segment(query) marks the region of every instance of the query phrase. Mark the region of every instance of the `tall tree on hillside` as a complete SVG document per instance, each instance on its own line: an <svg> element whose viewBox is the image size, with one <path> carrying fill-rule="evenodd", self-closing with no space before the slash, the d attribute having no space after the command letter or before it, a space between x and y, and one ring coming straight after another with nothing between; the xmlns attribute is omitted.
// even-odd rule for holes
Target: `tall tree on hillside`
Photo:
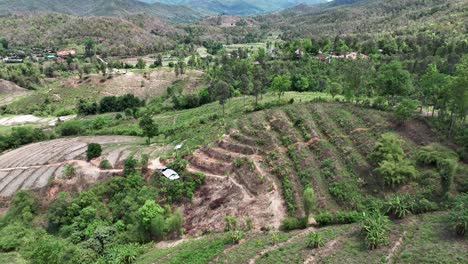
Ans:
<svg viewBox="0 0 468 264"><path fill-rule="evenodd" d="M96 41L92 38L89 37L84 39L85 52L85 56L87 57L91 57L95 55L95 49Z"/></svg>
<svg viewBox="0 0 468 264"><path fill-rule="evenodd" d="M225 82L220 80L214 86L214 90L216 94L216 96L219 101L220 105L222 105L223 118L225 115L225 105L227 101L230 97L231 88L230 85Z"/></svg>
<svg viewBox="0 0 468 264"><path fill-rule="evenodd" d="M450 111L450 121L449 132L451 133L456 126L457 121L459 121L460 126L464 126L466 121L466 117L468 113L468 56L465 55L462 59L461 63L457 67L456 73L451 82L448 83L450 97L451 99L449 103Z"/></svg>
<svg viewBox="0 0 468 264"><path fill-rule="evenodd" d="M434 112L440 98L441 98L444 91L444 87L447 81L447 75L440 73L435 64L429 64L424 74L421 78L419 84L421 91L421 111L424 106L428 105L433 107L432 116L434 116Z"/></svg>
<svg viewBox="0 0 468 264"><path fill-rule="evenodd" d="M151 138L158 135L158 129L159 131L157 124L155 124L153 119L152 119L151 115L147 113L148 114L143 115L139 122L139 127L142 129L143 133L144 136L147 137L147 141L146 139L148 146L151 142Z"/></svg>
<svg viewBox="0 0 468 264"><path fill-rule="evenodd" d="M395 105L397 97L410 95L413 89L412 80L410 73L402 66L401 62L397 61L392 62L384 65L380 68L376 81L380 94L384 96L387 96L391 104Z"/></svg>
<svg viewBox="0 0 468 264"><path fill-rule="evenodd" d="M277 75L273 80L271 86L271 90L277 93L278 97L278 100L280 100L282 95L284 95L285 92L289 90L292 84L291 79L289 75Z"/></svg>
<svg viewBox="0 0 468 264"><path fill-rule="evenodd" d="M257 106L259 97L260 96L265 92L265 88L267 81L266 75L265 71L262 66L257 66L253 68L253 82L252 93L255 97L255 106Z"/></svg>

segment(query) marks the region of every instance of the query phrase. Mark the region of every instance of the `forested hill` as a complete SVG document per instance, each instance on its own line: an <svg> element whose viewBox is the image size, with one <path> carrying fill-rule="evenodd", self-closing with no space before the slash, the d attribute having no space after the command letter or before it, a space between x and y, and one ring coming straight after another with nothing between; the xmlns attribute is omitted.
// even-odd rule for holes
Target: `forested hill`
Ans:
<svg viewBox="0 0 468 264"><path fill-rule="evenodd" d="M220 14L235 15L245 16L277 11L295 6L302 3L313 4L326 2L326 0L138 0L147 3L153 3L157 2L169 4L182 4L194 9L212 12Z"/></svg>
<svg viewBox="0 0 468 264"><path fill-rule="evenodd" d="M397 30L404 30L428 27L435 29L440 28L465 32L468 2L463 0L394 0L390 1L382 0L340 0L321 5L301 5L279 13L260 18L271 27L283 29L289 36L296 37L334 35L353 34L380 33L393 32Z"/></svg>
<svg viewBox="0 0 468 264"><path fill-rule="evenodd" d="M200 18L203 15L198 11L194 11L188 7L182 6L170 5L159 3L149 4L134 0L0 0L0 15L28 12L52 12L83 16L118 16L141 13L157 17L162 18L180 21L188 21Z"/></svg>

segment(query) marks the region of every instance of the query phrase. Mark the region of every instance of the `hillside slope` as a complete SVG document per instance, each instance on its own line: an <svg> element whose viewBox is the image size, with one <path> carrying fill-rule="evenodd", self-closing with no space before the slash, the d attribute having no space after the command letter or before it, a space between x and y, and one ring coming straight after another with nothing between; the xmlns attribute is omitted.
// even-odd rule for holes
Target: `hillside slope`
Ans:
<svg viewBox="0 0 468 264"><path fill-rule="evenodd" d="M234 15L246 16L276 11L295 6L301 3L311 4L327 2L324 0L225 0L221 1L217 0L139 0L148 3L154 3L158 2L168 4L186 5L194 9L205 10L221 14Z"/></svg>
<svg viewBox="0 0 468 264"><path fill-rule="evenodd" d="M33 0L2 0L0 3L0 14L4 15L6 14L26 12L54 12L82 16L116 16L143 13L161 18L176 20L183 20L185 21L197 19L201 16L201 14L187 7L181 6L168 5L159 3L149 4L134 0L100 0L96 1L88 0Z"/></svg>
<svg viewBox="0 0 468 264"><path fill-rule="evenodd" d="M139 15L128 16L124 18L110 17L81 17L62 14L53 14L42 13L38 14L31 14L13 15L0 17L0 34L7 39L12 46L17 46L42 47L47 48L82 44L84 38L89 37L95 38L102 47L102 51L112 54L138 54L144 52L153 52L156 47L167 47L173 44L173 36L184 33L171 25L151 16Z"/></svg>
<svg viewBox="0 0 468 264"><path fill-rule="evenodd" d="M327 4L316 6L301 5L297 7L286 10L278 14L263 17L271 27L281 29L291 36L299 37L319 35L326 36L332 36L346 34L381 33L390 32L407 29L413 27L420 27L424 26L433 27L451 27L459 30L463 30L463 26L466 22L467 2L460 0L451 1L445 0L434 0L424 1L420 0L412 1L396 0L398 1L368 0L362 0L360 1L351 1L331 2Z"/></svg>
<svg viewBox="0 0 468 264"><path fill-rule="evenodd" d="M190 234L196 234L203 230L222 230L224 215L232 215L240 219L250 217L256 230L270 226L278 227L285 215L301 217L304 213L302 194L307 186L313 187L317 204L317 211L362 210L368 204L383 200L395 193L406 192L429 199L435 199L441 191L436 174L432 174L424 167L418 167L421 176L395 188L388 188L374 171L375 165L370 158L376 143L384 133L391 132L400 138L407 157L413 157L420 148L438 142L444 142L442 138L426 124L424 120L416 119L403 126L397 126L391 113L334 103L309 103L257 112L234 121L228 132L220 139L196 151L190 156L188 170L193 173L201 172L206 175L207 183L195 195L194 202L185 208L186 222L186 231ZM455 179L460 192L466 185L467 164L460 163Z"/></svg>

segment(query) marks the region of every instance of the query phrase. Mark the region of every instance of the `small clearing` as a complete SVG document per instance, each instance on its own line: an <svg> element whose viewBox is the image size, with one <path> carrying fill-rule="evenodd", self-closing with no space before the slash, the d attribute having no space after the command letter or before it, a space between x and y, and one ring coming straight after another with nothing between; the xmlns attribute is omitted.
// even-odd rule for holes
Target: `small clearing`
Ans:
<svg viewBox="0 0 468 264"><path fill-rule="evenodd" d="M27 95L31 93L32 92L28 90L19 86L12 82L1 79L0 80L0 106L5 105L11 102L20 97Z"/></svg>
<svg viewBox="0 0 468 264"><path fill-rule="evenodd" d="M16 115L14 116L0 117L0 125L3 126L13 126L29 124L34 124L50 126L54 126L59 122L67 121L76 118L76 115L72 115L59 117L39 117L32 115Z"/></svg>

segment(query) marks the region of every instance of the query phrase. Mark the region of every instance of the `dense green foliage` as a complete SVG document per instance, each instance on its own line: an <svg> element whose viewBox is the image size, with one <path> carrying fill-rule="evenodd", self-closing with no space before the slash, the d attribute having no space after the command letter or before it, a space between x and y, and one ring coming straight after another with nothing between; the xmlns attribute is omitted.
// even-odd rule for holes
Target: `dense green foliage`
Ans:
<svg viewBox="0 0 468 264"><path fill-rule="evenodd" d="M6 135L0 135L0 152L13 148L16 148L23 145L35 142L46 140L47 138L46 134L40 129L29 127L17 127L12 129L11 133Z"/></svg>
<svg viewBox="0 0 468 264"><path fill-rule="evenodd" d="M86 156L88 161L89 161L93 159L101 156L102 152L102 148L100 144L94 143L89 143L87 147Z"/></svg>

